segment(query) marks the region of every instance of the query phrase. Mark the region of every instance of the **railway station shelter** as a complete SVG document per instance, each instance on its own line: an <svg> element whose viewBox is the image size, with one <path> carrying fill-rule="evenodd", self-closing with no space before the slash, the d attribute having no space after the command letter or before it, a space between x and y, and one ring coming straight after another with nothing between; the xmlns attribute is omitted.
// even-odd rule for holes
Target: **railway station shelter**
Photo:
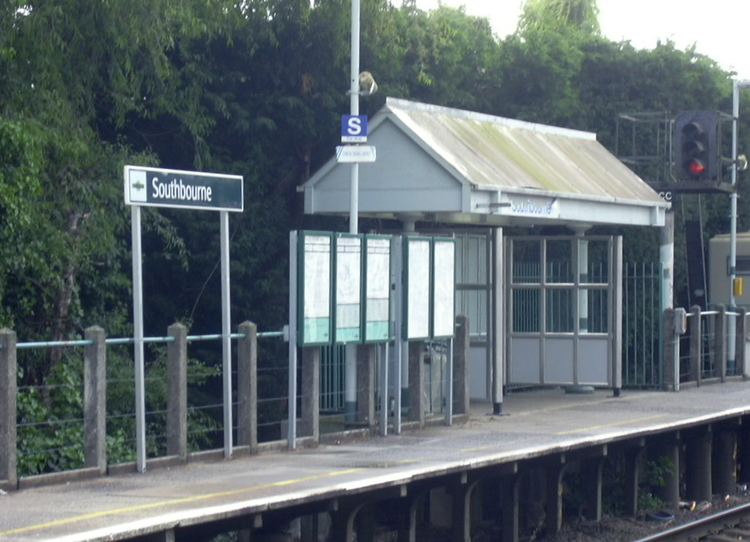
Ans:
<svg viewBox="0 0 750 542"><path fill-rule="evenodd" d="M390 98L369 123L368 145L377 147L377 161L359 166L359 217L379 220L367 222L367 229L454 235L457 241L456 288L456 313L467 316L470 330L469 390L473 400L493 401L495 413L501 411L504 388L517 386L580 385L620 389L622 239L611 233L616 226L664 228L669 204L598 142L595 134ZM305 213L347 216L349 210L350 164L340 163L333 157L303 185ZM667 277L671 272L670 262L664 262Z"/></svg>

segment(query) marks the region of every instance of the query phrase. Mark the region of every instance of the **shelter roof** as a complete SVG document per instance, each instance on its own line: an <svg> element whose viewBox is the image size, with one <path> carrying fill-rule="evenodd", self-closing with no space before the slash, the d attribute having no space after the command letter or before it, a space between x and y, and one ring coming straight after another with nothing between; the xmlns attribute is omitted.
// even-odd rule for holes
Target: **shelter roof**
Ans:
<svg viewBox="0 0 750 542"><path fill-rule="evenodd" d="M371 216L410 216L455 223L477 222L502 224L552 221L564 223L574 222L645 225L662 225L664 212L669 206L641 179L601 145L592 133L532 123L388 97L385 105L370 122L369 142L377 147L377 162L360 166L360 213ZM335 156L304 185L306 213L347 213L349 208L348 185L350 166L336 163Z"/></svg>

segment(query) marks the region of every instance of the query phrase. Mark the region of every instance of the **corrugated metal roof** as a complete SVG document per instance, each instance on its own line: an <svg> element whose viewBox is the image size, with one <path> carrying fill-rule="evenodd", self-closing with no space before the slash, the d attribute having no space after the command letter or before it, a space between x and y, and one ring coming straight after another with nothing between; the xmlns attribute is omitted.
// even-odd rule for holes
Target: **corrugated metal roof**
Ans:
<svg viewBox="0 0 750 542"><path fill-rule="evenodd" d="M493 190L534 189L548 192L618 200L636 200L669 207L647 184L601 145L592 133L547 126L392 98L388 98L382 113L400 123L415 137L454 168L470 183L478 189Z"/></svg>

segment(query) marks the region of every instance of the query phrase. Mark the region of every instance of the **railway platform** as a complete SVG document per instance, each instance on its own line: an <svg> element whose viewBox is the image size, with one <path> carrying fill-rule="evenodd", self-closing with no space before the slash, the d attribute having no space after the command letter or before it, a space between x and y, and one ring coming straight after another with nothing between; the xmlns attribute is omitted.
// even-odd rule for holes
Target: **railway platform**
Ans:
<svg viewBox="0 0 750 542"><path fill-rule="evenodd" d="M732 483L750 451L743 421L750 413L750 382L735 381L670 392L625 391L615 398L610 390L578 395L555 389L515 392L506 396L505 416L490 415L492 405L476 403L467 419L450 427L436 425L385 437L376 436L289 451L266 452L256 455L238 455L229 460L194 460L179 466L150 468L146 473L123 473L94 479L22 489L0 495L0 541L24 542L34 540L161 540L198 539L214 531L242 529L250 541L255 531L282 518L313 517L310 539L317 539L319 513L330 513L333 539L349 540L355 530L366 529L356 517L365 507L387 500L402 502L403 517L396 522L400 540L413 540L418 498L436 487L446 488L452 499L452 523L458 540L471 540L471 491L477 484L496 476L502 483L502 541L519 539L519 480L527 469L543 467L547 473L547 528L559 528L563 514L559 488L568 465L580 462L595 473L588 514L601 515L602 459L619 446L635 456L650 448L664 450L676 460L682 457L692 474L687 481L687 491L710 491L719 483ZM739 463L725 469L716 466L716 460L725 457L727 445ZM634 481L625 492L635 504L638 488L637 461L633 461ZM679 495L679 468L675 467L677 482L669 482Z"/></svg>

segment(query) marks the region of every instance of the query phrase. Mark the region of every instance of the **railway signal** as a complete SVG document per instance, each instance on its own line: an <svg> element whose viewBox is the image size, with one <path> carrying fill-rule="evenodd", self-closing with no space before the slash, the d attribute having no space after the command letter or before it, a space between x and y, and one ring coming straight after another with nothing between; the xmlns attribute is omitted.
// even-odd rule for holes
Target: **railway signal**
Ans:
<svg viewBox="0 0 750 542"><path fill-rule="evenodd" d="M719 181L719 147L718 143L719 113L711 111L687 111L679 114L676 119L674 137L676 155L675 168L677 179L683 181Z"/></svg>

